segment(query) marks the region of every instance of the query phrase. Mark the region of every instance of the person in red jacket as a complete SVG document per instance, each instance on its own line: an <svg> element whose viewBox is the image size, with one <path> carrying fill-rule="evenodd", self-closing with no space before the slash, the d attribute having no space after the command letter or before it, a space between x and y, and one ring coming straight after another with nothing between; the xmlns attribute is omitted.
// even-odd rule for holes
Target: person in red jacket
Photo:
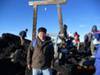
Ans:
<svg viewBox="0 0 100 75"><path fill-rule="evenodd" d="M79 40L80 35L76 32L74 34L74 38L73 42L74 44L77 48L78 50L79 48L80 38Z"/></svg>

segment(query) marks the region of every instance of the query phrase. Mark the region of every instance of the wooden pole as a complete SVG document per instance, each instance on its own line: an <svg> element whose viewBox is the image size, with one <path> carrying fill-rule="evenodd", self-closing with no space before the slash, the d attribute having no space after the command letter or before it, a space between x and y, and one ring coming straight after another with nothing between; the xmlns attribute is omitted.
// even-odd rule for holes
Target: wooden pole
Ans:
<svg viewBox="0 0 100 75"><path fill-rule="evenodd" d="M37 6L34 6L33 9L33 23L32 36L32 40L36 38L36 34L37 22Z"/></svg>
<svg viewBox="0 0 100 75"><path fill-rule="evenodd" d="M61 9L60 5L58 4L57 6L58 16L60 29L60 33L64 35L63 22Z"/></svg>

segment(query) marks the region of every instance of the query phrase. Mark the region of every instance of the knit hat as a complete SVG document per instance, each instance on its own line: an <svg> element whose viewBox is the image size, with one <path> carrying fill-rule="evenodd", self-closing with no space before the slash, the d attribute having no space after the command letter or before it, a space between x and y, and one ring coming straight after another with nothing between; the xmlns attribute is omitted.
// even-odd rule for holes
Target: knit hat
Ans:
<svg viewBox="0 0 100 75"><path fill-rule="evenodd" d="M98 26L94 25L92 26L92 30L90 31L95 32L97 31L97 27Z"/></svg>
<svg viewBox="0 0 100 75"><path fill-rule="evenodd" d="M41 32L42 32L46 33L47 31L47 29L43 27L41 27L38 29L38 33Z"/></svg>
<svg viewBox="0 0 100 75"><path fill-rule="evenodd" d="M80 37L80 36L76 31L74 34L74 38L75 36Z"/></svg>

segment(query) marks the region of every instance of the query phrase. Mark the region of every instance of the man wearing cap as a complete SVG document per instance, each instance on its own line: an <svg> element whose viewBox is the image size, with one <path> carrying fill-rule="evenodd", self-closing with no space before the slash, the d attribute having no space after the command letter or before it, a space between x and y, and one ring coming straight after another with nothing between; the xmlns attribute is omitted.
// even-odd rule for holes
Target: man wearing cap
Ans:
<svg viewBox="0 0 100 75"><path fill-rule="evenodd" d="M32 69L32 75L42 75L40 74L45 75L52 75L51 69L50 69L52 64L53 64L54 53L54 49L53 44L49 36L48 38L46 35L47 30L45 29L47 28L41 27L38 29L38 33L36 39L32 40L32 41L29 47L27 57L27 65L28 69Z"/></svg>

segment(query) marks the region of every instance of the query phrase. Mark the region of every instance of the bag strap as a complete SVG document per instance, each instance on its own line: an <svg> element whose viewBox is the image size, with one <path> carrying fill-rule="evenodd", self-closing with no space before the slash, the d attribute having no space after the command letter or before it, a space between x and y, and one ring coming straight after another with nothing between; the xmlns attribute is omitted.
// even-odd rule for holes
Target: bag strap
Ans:
<svg viewBox="0 0 100 75"><path fill-rule="evenodd" d="M32 41L32 47L35 48L37 44L37 40L35 39L33 40Z"/></svg>

